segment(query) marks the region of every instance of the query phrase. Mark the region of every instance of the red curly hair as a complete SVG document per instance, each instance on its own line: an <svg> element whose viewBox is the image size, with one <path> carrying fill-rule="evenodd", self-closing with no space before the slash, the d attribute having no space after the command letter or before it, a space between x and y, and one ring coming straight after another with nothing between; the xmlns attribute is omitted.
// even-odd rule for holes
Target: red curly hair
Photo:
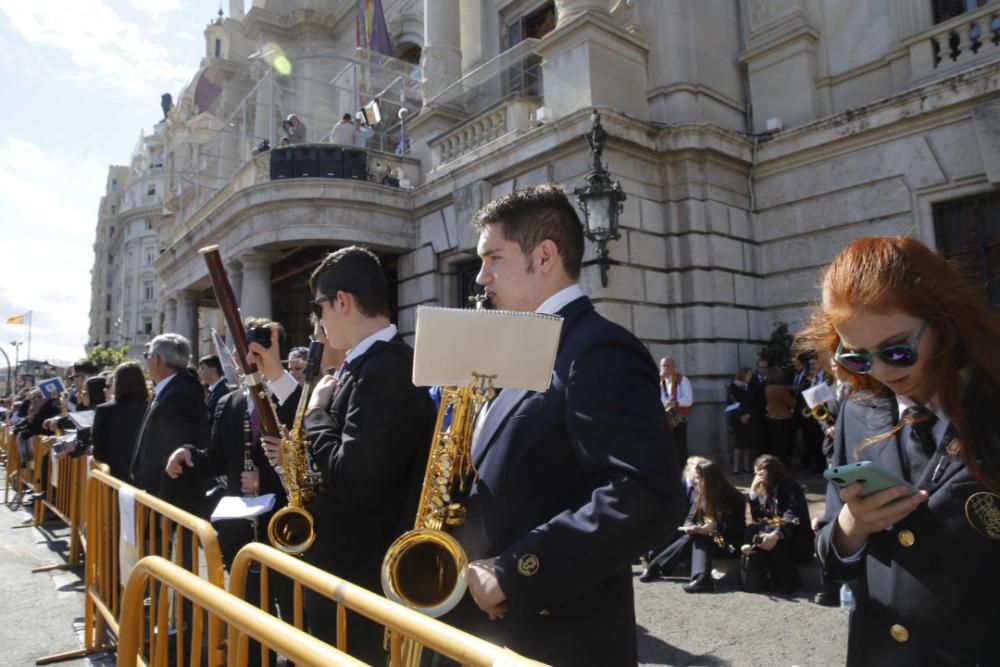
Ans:
<svg viewBox="0 0 1000 667"><path fill-rule="evenodd" d="M871 237L855 240L842 250L825 271L821 283L821 301L796 339L799 347L813 350L826 360L834 355L840 339L835 327L855 317L861 311L880 313L899 311L927 321L935 333L934 346L924 376L926 395L936 395L941 408L957 431L956 451L976 478L987 486L997 489L1000 457L995 414L988 412L997 408L1000 397L1000 315L986 303L982 287L965 278L956 266L913 238L903 237ZM842 367L838 371L853 390L885 395L892 392L870 375L857 375Z"/></svg>

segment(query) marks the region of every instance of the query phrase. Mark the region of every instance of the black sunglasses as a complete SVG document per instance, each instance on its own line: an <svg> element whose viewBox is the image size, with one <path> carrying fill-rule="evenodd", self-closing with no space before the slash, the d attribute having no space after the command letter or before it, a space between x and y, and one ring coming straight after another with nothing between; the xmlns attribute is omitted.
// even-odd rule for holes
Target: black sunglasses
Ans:
<svg viewBox="0 0 1000 667"><path fill-rule="evenodd" d="M838 343L838 347L834 355L835 361L850 372L862 375L870 373L873 366L874 356L887 365L898 368L903 368L915 365L918 360L917 348L929 323L925 320L912 340L905 343L896 343L885 346L873 352L859 351L846 353L842 351L842 341Z"/></svg>
<svg viewBox="0 0 1000 667"><path fill-rule="evenodd" d="M309 302L313 313L318 320L322 317L322 308L321 304L324 302L331 302L335 300L336 296L324 296L314 299Z"/></svg>

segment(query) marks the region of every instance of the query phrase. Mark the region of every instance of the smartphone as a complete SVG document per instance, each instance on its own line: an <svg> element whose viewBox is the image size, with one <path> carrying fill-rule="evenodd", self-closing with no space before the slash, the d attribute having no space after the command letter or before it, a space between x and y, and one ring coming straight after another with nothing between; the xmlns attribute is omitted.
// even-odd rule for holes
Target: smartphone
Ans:
<svg viewBox="0 0 1000 667"><path fill-rule="evenodd" d="M854 482L860 482L865 484L860 496L865 497L882 490L902 485L907 487L909 495L917 494L918 489L909 483L872 461L861 461L827 469L822 473L825 478L835 483L842 488Z"/></svg>

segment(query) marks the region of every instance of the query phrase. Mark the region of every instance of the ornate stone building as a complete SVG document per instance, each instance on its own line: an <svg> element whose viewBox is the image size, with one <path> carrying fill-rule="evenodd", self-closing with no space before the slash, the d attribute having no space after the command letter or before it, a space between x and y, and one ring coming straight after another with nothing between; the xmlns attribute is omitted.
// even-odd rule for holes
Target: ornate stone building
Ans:
<svg viewBox="0 0 1000 667"><path fill-rule="evenodd" d="M152 136L139 135L129 167L113 166L109 168L105 196L101 199L94 247L95 261L92 271L89 346L100 345L114 347L128 346L130 357L140 358L144 346L159 330L158 279L154 263L159 253L158 238L152 224L162 216L162 203L166 185L163 163L164 146L162 136L164 126L161 122Z"/></svg>
<svg viewBox="0 0 1000 667"><path fill-rule="evenodd" d="M626 193L620 240L611 244L610 284L602 288L597 265L586 266L581 283L601 312L638 334L655 358L670 352L695 385L691 451L715 454L726 451L722 387L741 365L752 365L761 344L780 320L796 325L815 296L818 271L846 242L866 234L911 234L954 257L1000 301L1000 56L1000 3L920 0L385 0L392 58L355 48L354 0L255 0L245 16L240 1L206 29L206 58L162 126L167 192L154 227L159 238L160 319L153 328L183 332L204 347L208 328L220 324L199 247L219 244L246 315L274 315L300 343L306 331L308 273L325 251L353 243L367 244L381 254L395 291L394 315L403 333L412 333L419 304L463 305L478 267L469 219L483 203L516 187L553 180L570 188L581 185L591 162L585 134L596 106L609 136L604 160ZM328 160L352 160L350 151L333 154L326 140L338 119L378 98L383 119L364 146L368 178L346 179ZM306 126L308 144L284 152L251 153L262 139L277 147L282 120L294 112Z"/></svg>

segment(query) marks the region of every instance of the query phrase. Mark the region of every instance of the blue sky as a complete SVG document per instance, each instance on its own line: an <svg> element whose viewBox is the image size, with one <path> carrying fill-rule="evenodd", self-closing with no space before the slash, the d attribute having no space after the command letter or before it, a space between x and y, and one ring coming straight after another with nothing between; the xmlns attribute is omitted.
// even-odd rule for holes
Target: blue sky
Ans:
<svg viewBox="0 0 1000 667"><path fill-rule="evenodd" d="M6 324L7 318L31 310L34 314L31 357L57 363L80 358L87 337L93 245L98 206L110 164L127 165L140 130L148 131L161 116L160 95L169 91L174 97L194 73L204 53L203 29L218 14L219 0L0 0L0 81L4 90L0 114L0 344L13 360L12 340L27 341L27 327Z"/></svg>

